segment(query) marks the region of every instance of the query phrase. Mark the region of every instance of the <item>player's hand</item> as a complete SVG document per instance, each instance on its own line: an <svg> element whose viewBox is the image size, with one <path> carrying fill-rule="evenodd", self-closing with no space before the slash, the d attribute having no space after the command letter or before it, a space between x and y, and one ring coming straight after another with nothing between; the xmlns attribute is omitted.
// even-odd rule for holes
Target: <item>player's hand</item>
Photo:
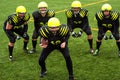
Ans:
<svg viewBox="0 0 120 80"><path fill-rule="evenodd" d="M66 44L66 42L62 42L64 43L61 43L60 47L63 48L65 48Z"/></svg>
<svg viewBox="0 0 120 80"><path fill-rule="evenodd" d="M46 44L42 44L42 43L38 45L42 48L45 48L49 45Z"/></svg>

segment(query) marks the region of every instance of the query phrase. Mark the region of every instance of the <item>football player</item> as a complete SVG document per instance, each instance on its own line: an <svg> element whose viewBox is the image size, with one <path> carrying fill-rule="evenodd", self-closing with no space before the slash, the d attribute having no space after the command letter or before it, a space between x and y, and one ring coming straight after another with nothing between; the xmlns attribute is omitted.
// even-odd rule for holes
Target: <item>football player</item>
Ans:
<svg viewBox="0 0 120 80"><path fill-rule="evenodd" d="M38 5L38 10L33 12L32 16L33 14L34 24L34 29L32 37L32 45L33 47L30 51L30 53L32 53L36 52L36 47L38 35L38 32L39 28L45 25L47 25L48 19L54 16L55 16L55 14L54 10L52 10L48 9L48 4L47 3L42 1L42 3L41 1Z"/></svg>
<svg viewBox="0 0 120 80"><path fill-rule="evenodd" d="M52 51L56 49L60 51L64 57L66 62L67 67L69 74L69 80L74 80L73 74L72 61L69 53L68 44L69 35L70 35L68 26L64 24L60 24L60 22L58 18L54 17L52 18L50 18L48 22L48 26L42 26L44 27L40 28L39 32L41 37L41 43L40 45L43 49L41 53L41 55L39 59L39 65L41 66L41 70L40 77L44 77L45 73L46 75L47 70L45 65L45 61L47 57Z"/></svg>
<svg viewBox="0 0 120 80"><path fill-rule="evenodd" d="M30 13L29 15L26 11L26 8L23 6L18 6L16 9L16 13L14 14L9 15L7 19L4 23L4 30L6 34L9 39L9 41L10 41L8 45L9 55L9 60L12 61L13 61L13 52L14 44L16 40L17 36L16 37L15 33L19 35L23 38L24 38L24 42L23 49L26 53L28 50L27 51L27 46L29 38L29 37L27 33L28 27L28 23L27 22L30 18Z"/></svg>
<svg viewBox="0 0 120 80"><path fill-rule="evenodd" d="M115 11L112 10L112 6L109 4L103 4L100 11L97 12L95 16L96 16L98 27L99 31L98 29L98 37L96 43L96 49L93 55L98 55L100 46L101 46L102 40L105 34L108 30L111 31L111 32L114 37L116 41L117 46L119 50L119 57L120 55L120 45L119 30L119 12Z"/></svg>
<svg viewBox="0 0 120 80"><path fill-rule="evenodd" d="M88 10L85 9L81 7L81 5L80 1L73 1L71 5L71 9L70 9L65 12L67 19L67 24L69 27L73 37L74 36L77 35L75 34L80 35L83 33L81 32L84 31L86 33L88 37L88 40L90 48L90 52L93 53L94 52L93 47L93 39L91 30L89 25L88 18ZM74 31L75 28L81 28L82 30L82 31L78 31L80 32L76 33Z"/></svg>

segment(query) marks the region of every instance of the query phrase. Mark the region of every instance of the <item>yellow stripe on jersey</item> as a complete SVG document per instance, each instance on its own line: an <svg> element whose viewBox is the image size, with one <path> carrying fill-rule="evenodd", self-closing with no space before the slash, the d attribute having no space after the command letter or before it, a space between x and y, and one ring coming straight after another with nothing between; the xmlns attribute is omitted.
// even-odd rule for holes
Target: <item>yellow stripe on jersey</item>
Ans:
<svg viewBox="0 0 120 80"><path fill-rule="evenodd" d="M30 16L29 14L25 14L24 20L27 21L29 20Z"/></svg>
<svg viewBox="0 0 120 80"><path fill-rule="evenodd" d="M53 17L55 14L54 10L49 10L48 12L48 16L51 17Z"/></svg>
<svg viewBox="0 0 120 80"><path fill-rule="evenodd" d="M18 22L17 16L12 16L12 19L15 24Z"/></svg>
<svg viewBox="0 0 120 80"><path fill-rule="evenodd" d="M63 35L62 36L66 35L67 29L67 27L64 27Z"/></svg>
<svg viewBox="0 0 120 80"><path fill-rule="evenodd" d="M119 15L117 11L116 13L115 11L111 13L111 19L114 20L118 19Z"/></svg>
<svg viewBox="0 0 120 80"><path fill-rule="evenodd" d="M46 27L45 30L48 34L49 32L47 28Z"/></svg>
<svg viewBox="0 0 120 80"><path fill-rule="evenodd" d="M73 18L72 17L73 14L71 10L67 10L66 12L66 16L69 18Z"/></svg>
<svg viewBox="0 0 120 80"><path fill-rule="evenodd" d="M102 12L98 12L97 15L100 20L104 19L103 18L103 13Z"/></svg>
<svg viewBox="0 0 120 80"><path fill-rule="evenodd" d="M59 32L61 36L65 36L68 32L68 30L67 26L63 26L60 28L60 32Z"/></svg>
<svg viewBox="0 0 120 80"><path fill-rule="evenodd" d="M40 31L41 36L44 37L48 38L48 37L43 30L42 28Z"/></svg>

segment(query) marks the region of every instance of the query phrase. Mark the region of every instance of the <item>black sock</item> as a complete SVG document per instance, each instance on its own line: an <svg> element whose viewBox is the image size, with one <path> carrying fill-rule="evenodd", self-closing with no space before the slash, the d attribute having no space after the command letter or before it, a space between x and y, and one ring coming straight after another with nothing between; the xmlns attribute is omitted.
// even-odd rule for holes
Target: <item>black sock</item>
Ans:
<svg viewBox="0 0 120 80"><path fill-rule="evenodd" d="M117 46L120 52L120 42L116 42Z"/></svg>
<svg viewBox="0 0 120 80"><path fill-rule="evenodd" d="M93 49L93 39L88 39L88 41L91 49L92 47Z"/></svg>
<svg viewBox="0 0 120 80"><path fill-rule="evenodd" d="M13 50L13 46L9 46L8 44L9 56L12 56Z"/></svg>
<svg viewBox="0 0 120 80"><path fill-rule="evenodd" d="M97 42L96 40L96 45L97 43L96 48L97 50L98 48L98 51L101 45L101 42Z"/></svg>
<svg viewBox="0 0 120 80"><path fill-rule="evenodd" d="M35 50L37 42L38 41L33 41L32 39L32 45Z"/></svg>
<svg viewBox="0 0 120 80"><path fill-rule="evenodd" d="M22 48L27 49L27 44L29 43L24 41L24 47Z"/></svg>

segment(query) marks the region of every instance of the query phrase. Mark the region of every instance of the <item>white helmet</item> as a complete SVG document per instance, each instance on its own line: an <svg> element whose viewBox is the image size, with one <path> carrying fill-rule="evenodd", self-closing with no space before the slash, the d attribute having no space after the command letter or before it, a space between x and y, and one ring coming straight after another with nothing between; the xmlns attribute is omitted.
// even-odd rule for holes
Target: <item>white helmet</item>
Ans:
<svg viewBox="0 0 120 80"><path fill-rule="evenodd" d="M46 13L47 11L48 6L46 2L43 1L38 4L38 8L40 11L40 13Z"/></svg>

